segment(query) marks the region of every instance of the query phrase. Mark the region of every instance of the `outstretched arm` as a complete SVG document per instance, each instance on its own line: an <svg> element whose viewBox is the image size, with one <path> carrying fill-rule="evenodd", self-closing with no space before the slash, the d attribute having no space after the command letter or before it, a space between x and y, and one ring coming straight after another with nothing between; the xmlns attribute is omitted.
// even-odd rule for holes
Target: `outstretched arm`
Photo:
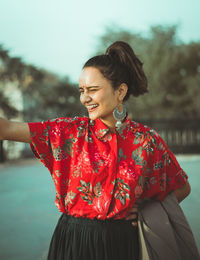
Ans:
<svg viewBox="0 0 200 260"><path fill-rule="evenodd" d="M28 123L23 123L10 121L2 118L0 118L0 140L8 140L22 142L30 143L31 141L30 131L29 130Z"/></svg>

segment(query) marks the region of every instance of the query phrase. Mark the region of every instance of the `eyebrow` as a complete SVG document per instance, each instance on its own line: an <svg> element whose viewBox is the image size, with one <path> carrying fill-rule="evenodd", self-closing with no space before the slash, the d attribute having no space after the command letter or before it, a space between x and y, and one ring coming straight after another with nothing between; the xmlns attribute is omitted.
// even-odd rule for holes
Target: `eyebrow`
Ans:
<svg viewBox="0 0 200 260"><path fill-rule="evenodd" d="M95 88L99 88L100 86L95 85L93 86L85 87L86 88L86 89ZM84 87L80 87L79 88L79 89L83 89Z"/></svg>

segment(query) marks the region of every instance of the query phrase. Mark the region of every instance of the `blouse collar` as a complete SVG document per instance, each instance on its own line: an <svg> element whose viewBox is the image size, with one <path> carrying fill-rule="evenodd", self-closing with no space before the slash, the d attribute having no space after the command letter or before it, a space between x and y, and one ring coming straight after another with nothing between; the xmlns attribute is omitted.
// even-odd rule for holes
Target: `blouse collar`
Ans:
<svg viewBox="0 0 200 260"><path fill-rule="evenodd" d="M109 134L113 134L107 125L105 125L99 118L95 120L90 120L90 124L95 134L98 139L104 139L105 136ZM124 138L126 137L131 127L131 121L128 115L127 116L122 125L123 126L117 129L116 128L116 133L117 132Z"/></svg>

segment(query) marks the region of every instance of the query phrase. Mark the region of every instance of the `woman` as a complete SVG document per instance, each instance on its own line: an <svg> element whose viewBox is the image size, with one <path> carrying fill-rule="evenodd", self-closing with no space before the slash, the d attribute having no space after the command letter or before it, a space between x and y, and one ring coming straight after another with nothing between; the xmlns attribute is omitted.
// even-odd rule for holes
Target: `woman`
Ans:
<svg viewBox="0 0 200 260"><path fill-rule="evenodd" d="M48 256L48 260L79 260L83 259L92 260L105 260L138 259L139 252L137 226L132 224L130 219L134 218L137 210L137 201L147 198L154 198L162 201L168 193L174 191L178 201L182 200L190 193L190 187L186 175L179 165L175 157L158 134L151 128L130 120L123 105L130 95L139 96L147 91L147 81L142 68L142 64L128 44L124 42L115 42L107 50L105 55L96 56L87 61L84 66L79 80L80 98L81 103L87 108L90 117L60 118L40 123L20 123L12 122L2 119L0 121L0 139L19 141L30 143L36 157L40 159L49 170L55 183L56 193L56 205L62 214L59 220L52 238Z"/></svg>

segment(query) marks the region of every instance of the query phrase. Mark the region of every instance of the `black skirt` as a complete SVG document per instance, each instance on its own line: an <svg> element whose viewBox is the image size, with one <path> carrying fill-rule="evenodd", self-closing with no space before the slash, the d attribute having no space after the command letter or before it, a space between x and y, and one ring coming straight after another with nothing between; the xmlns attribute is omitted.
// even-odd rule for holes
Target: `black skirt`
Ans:
<svg viewBox="0 0 200 260"><path fill-rule="evenodd" d="M139 256L138 228L132 226L131 221L109 219L103 220L83 218L78 218L62 214L59 219L50 244L48 256L48 260L138 260Z"/></svg>

